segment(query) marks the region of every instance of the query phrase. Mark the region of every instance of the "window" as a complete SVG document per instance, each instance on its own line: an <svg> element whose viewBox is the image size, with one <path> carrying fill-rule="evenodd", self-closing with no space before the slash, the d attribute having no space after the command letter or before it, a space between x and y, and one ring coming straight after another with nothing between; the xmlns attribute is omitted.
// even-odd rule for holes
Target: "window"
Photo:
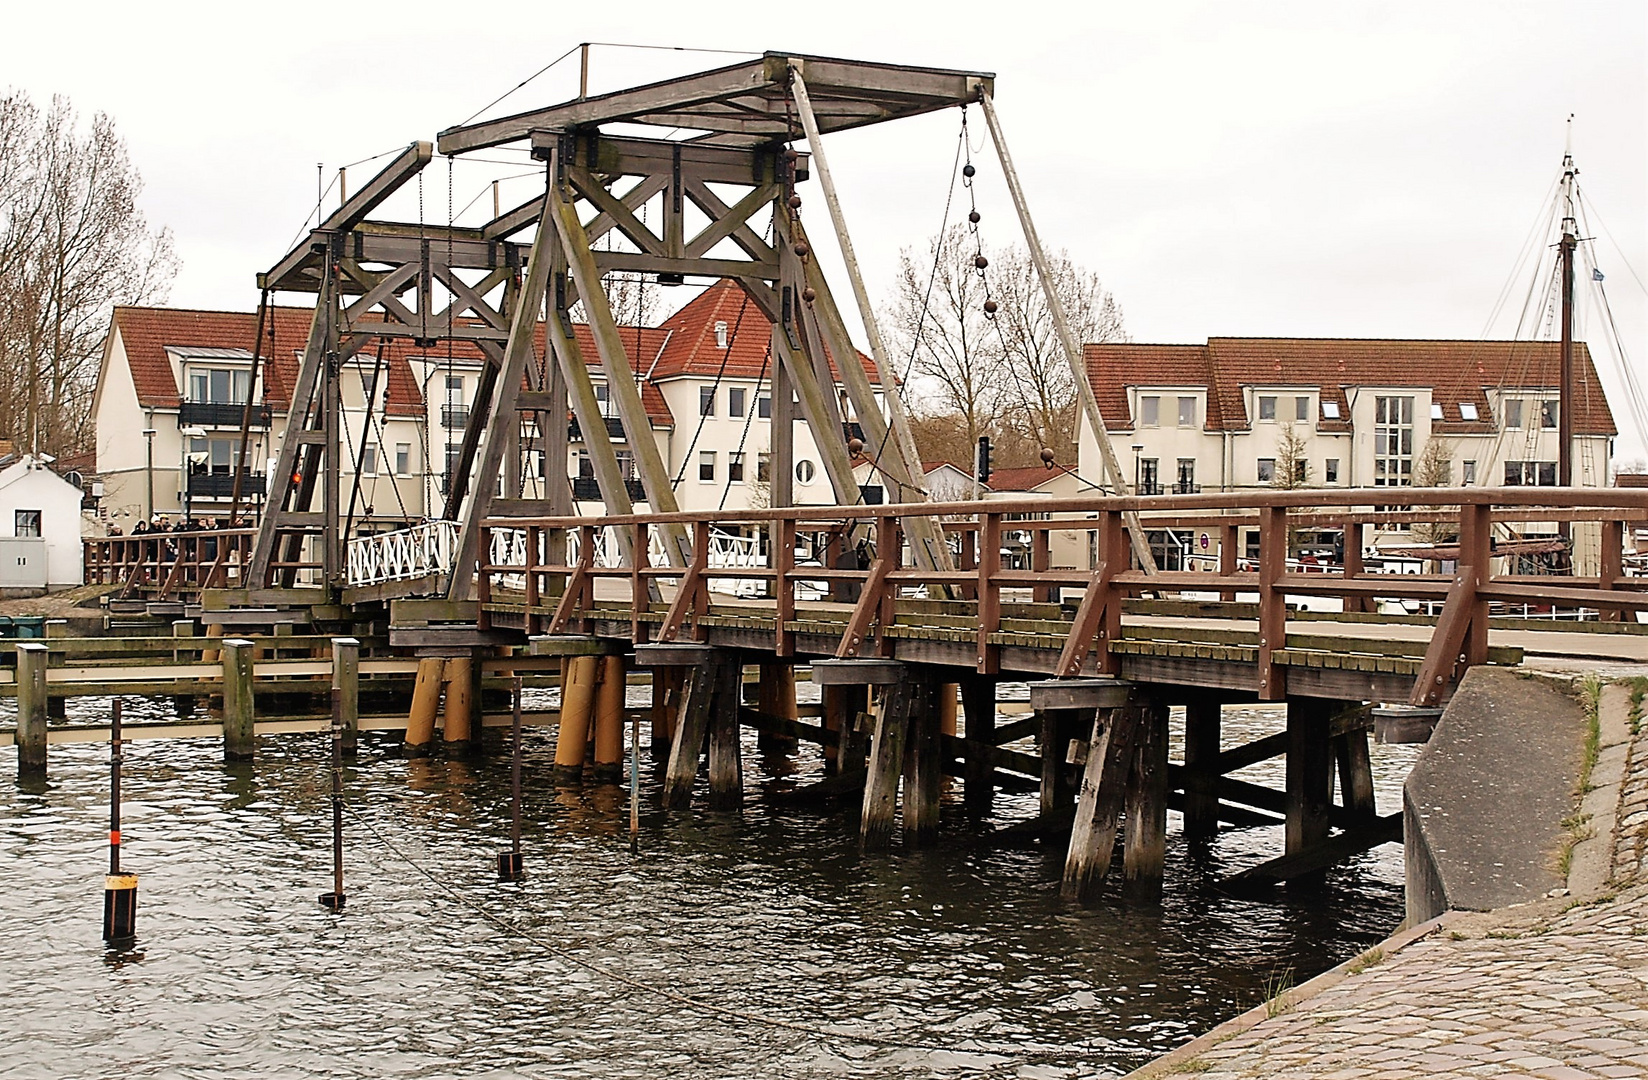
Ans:
<svg viewBox="0 0 1648 1080"><path fill-rule="evenodd" d="M1547 400L1541 403L1541 427L1545 429L1555 429L1558 427L1559 401Z"/></svg>
<svg viewBox="0 0 1648 1080"><path fill-rule="evenodd" d="M1505 466L1505 486L1555 486L1557 478L1557 463L1536 461L1506 461Z"/></svg>
<svg viewBox="0 0 1648 1080"><path fill-rule="evenodd" d="M42 537L42 511L20 509L15 511L14 518L14 536L19 537Z"/></svg>
<svg viewBox="0 0 1648 1080"><path fill-rule="evenodd" d="M1196 492L1195 475L1195 468L1196 462L1194 458L1179 458L1177 462L1177 479L1175 491L1180 494L1192 494Z"/></svg>
<svg viewBox="0 0 1648 1080"><path fill-rule="evenodd" d="M1259 458L1257 462L1257 480L1261 483L1273 483L1275 478L1275 458Z"/></svg>
<svg viewBox="0 0 1648 1080"><path fill-rule="evenodd" d="M579 479L594 479L593 461L588 451L576 451L576 474Z"/></svg>
<svg viewBox="0 0 1648 1080"><path fill-rule="evenodd" d="M745 416L746 408L746 390L741 387L731 387L728 391L728 416L735 418L741 418Z"/></svg>
<svg viewBox="0 0 1648 1080"><path fill-rule="evenodd" d="M1471 402L1462 402L1458 406L1462 419L1466 421L1477 421L1479 418L1479 413L1476 404Z"/></svg>
<svg viewBox="0 0 1648 1080"><path fill-rule="evenodd" d="M1161 494L1161 489L1159 475L1159 459L1153 458L1145 458L1138 461L1137 493L1146 495Z"/></svg>
<svg viewBox="0 0 1648 1080"><path fill-rule="evenodd" d="M1177 401L1178 407L1178 427L1195 427L1197 423L1197 403L1195 397L1180 396Z"/></svg>
<svg viewBox="0 0 1648 1080"><path fill-rule="evenodd" d="M611 398L608 385L604 383L598 383L593 386L594 393L598 404L600 415L607 418L616 417L615 404Z"/></svg>
<svg viewBox="0 0 1648 1080"><path fill-rule="evenodd" d="M700 390L700 415L706 417L713 417L715 413L715 388L711 386L702 386Z"/></svg>
<svg viewBox="0 0 1648 1080"><path fill-rule="evenodd" d="M1159 396L1141 396L1139 400L1140 406L1140 425L1147 427L1159 426L1160 400Z"/></svg>
<svg viewBox="0 0 1648 1080"><path fill-rule="evenodd" d="M1504 416L1503 427L1515 429L1522 427L1522 419L1523 413L1521 401L1512 399L1503 403Z"/></svg>
<svg viewBox="0 0 1648 1080"><path fill-rule="evenodd" d="M1326 483L1331 484L1335 484L1339 482L1339 470L1340 460L1333 458L1327 458L1324 464L1324 478Z"/></svg>
<svg viewBox="0 0 1648 1080"><path fill-rule="evenodd" d="M701 481L708 482L714 482L716 471L716 451L700 451L699 476Z"/></svg>
<svg viewBox="0 0 1648 1080"><path fill-rule="evenodd" d="M464 401L464 377L448 375L445 379L445 400L448 405L461 405Z"/></svg>
<svg viewBox="0 0 1648 1080"><path fill-rule="evenodd" d="M360 471L362 475L376 475L377 470L376 447L368 445L362 448L361 457L361 467Z"/></svg>
<svg viewBox="0 0 1648 1080"><path fill-rule="evenodd" d="M1338 402L1334 401L1323 400L1321 403L1321 412L1324 419L1337 420L1341 418L1341 414Z"/></svg>
<svg viewBox="0 0 1648 1080"><path fill-rule="evenodd" d="M724 321L717 321L714 326L717 348L725 350L728 346L729 342L728 324Z"/></svg>
<svg viewBox="0 0 1648 1080"><path fill-rule="evenodd" d="M1378 396L1375 401L1375 437L1374 486L1406 486L1412 483L1414 420L1414 396Z"/></svg>
<svg viewBox="0 0 1648 1080"><path fill-rule="evenodd" d="M189 473L193 475L213 474L218 475L229 475L239 448L239 438L227 437L190 437L189 442Z"/></svg>
<svg viewBox="0 0 1648 1080"><path fill-rule="evenodd" d="M1477 461L1467 459L1462 462L1462 484L1469 485L1476 483L1476 473Z"/></svg>
<svg viewBox="0 0 1648 1080"><path fill-rule="evenodd" d="M1430 407L1430 419L1433 421L1440 421L1444 420L1444 415L1442 403L1433 402Z"/></svg>
<svg viewBox="0 0 1648 1080"><path fill-rule="evenodd" d="M411 447L409 443L398 443L396 447L395 470L397 474L403 476L407 475L412 471L411 458Z"/></svg>
<svg viewBox="0 0 1648 1080"><path fill-rule="evenodd" d="M770 454L764 452L758 453L757 462L757 474L756 478L758 483L766 483L770 482Z"/></svg>
<svg viewBox="0 0 1648 1080"><path fill-rule="evenodd" d="M1259 396L1258 404L1259 419L1263 421L1275 421L1277 401L1276 396Z"/></svg>
<svg viewBox="0 0 1648 1080"><path fill-rule="evenodd" d="M452 486L462 458L462 447L458 445L446 444L445 449L445 466L443 474L442 494L451 494Z"/></svg>
<svg viewBox="0 0 1648 1080"><path fill-rule="evenodd" d="M1306 396L1295 396L1295 421L1300 422L1307 422L1310 418L1310 398Z"/></svg>
<svg viewBox="0 0 1648 1080"><path fill-rule="evenodd" d="M816 476L815 464L810 460L804 459L796 463L795 470L795 479L802 484L810 484Z"/></svg>
<svg viewBox="0 0 1648 1080"><path fill-rule="evenodd" d="M250 385L250 372L246 370L191 368L189 374L189 401L196 403L227 404L243 404L247 401Z"/></svg>
<svg viewBox="0 0 1648 1080"><path fill-rule="evenodd" d="M729 481L733 483L744 483L744 453L739 451L729 452Z"/></svg>
<svg viewBox="0 0 1648 1080"><path fill-rule="evenodd" d="M761 419L770 419L772 410L771 407L771 399L770 395L764 394L758 397L757 402L757 416Z"/></svg>

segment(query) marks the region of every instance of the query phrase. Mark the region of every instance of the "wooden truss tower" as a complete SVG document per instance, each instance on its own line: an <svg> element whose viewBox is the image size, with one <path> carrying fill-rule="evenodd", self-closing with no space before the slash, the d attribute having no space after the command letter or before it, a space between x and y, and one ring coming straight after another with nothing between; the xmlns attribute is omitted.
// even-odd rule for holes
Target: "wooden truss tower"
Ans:
<svg viewBox="0 0 1648 1080"><path fill-rule="evenodd" d="M437 145L413 144L259 281L267 290L315 293L315 313L251 569L253 585L290 583L307 537L316 537L326 583L342 584L339 368L374 338L404 336L427 348L444 341L469 341L486 361L448 488L444 517L462 523L455 567L474 566L482 519L497 513L569 516L573 508L566 473L568 408L584 433L607 428L568 310L580 299L648 503L656 514L678 510L669 473L653 439L634 369L600 283L609 271L651 275L662 281L732 278L772 324L772 505L791 505L793 401L814 437L838 505L858 501L835 376L837 372L876 463L909 502L924 501L923 475L896 386L897 367L882 341L823 152L822 135L969 103L983 103L1035 256L1041 253L990 105L991 74L769 53L757 60L443 131ZM544 169L544 192L478 228L372 221L368 215L439 153L456 156L505 144L526 144ZM801 222L797 187L816 173L885 395L885 417ZM611 442L585 438L607 512L631 513L632 501ZM543 500L518 500L522 422L535 419L549 484ZM949 568L950 557L935 519L916 517L905 522L915 561L928 568ZM1085 377L1077 377L1086 413L1107 453L1107 472L1117 491L1127 490ZM677 566L686 562L688 538L680 528L666 534L666 556ZM447 597L467 599L475 586L469 573L453 573ZM1049 290L1073 365L1082 356ZM549 356L535 356L535 328L543 318ZM608 233L623 237L625 250L596 250ZM789 147L804 135L810 154ZM449 301L443 310L432 309L437 292Z"/></svg>

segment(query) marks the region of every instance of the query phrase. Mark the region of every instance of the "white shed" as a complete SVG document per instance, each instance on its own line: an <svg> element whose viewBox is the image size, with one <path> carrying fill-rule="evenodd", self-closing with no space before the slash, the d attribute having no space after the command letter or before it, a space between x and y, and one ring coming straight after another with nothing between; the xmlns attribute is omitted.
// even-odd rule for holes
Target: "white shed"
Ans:
<svg viewBox="0 0 1648 1080"><path fill-rule="evenodd" d="M0 591L30 591L69 588L82 584L82 490L50 469L47 462L29 455L0 459Z"/></svg>

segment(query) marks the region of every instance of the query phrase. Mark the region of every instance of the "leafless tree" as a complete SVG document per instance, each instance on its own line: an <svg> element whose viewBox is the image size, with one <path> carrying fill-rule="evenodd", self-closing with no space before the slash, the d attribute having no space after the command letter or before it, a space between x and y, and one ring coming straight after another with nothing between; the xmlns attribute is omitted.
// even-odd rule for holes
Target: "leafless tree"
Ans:
<svg viewBox="0 0 1648 1080"><path fill-rule="evenodd" d="M1079 408L1076 383L1036 269L1027 251L1016 245L990 255L989 277L999 308L997 319L1004 344L1008 416L1037 447L1052 448L1059 460L1075 461ZM1084 345L1127 341L1121 310L1096 274L1074 263L1066 252L1060 250L1049 257L1050 277L1078 342Z"/></svg>
<svg viewBox="0 0 1648 1080"><path fill-rule="evenodd" d="M1310 486L1310 463L1308 457L1308 442L1301 436L1292 423L1283 423L1277 445L1273 476L1271 482L1272 486L1284 489L1298 489Z"/></svg>
<svg viewBox="0 0 1648 1080"><path fill-rule="evenodd" d="M1434 437L1427 440L1415 461L1412 482L1412 486L1433 488L1452 486L1452 446L1445 440ZM1415 523L1411 531L1414 539L1422 543L1441 544L1457 538L1457 525L1450 525L1447 518L1434 522ZM1451 513L1452 508L1438 508L1441 513Z"/></svg>
<svg viewBox="0 0 1648 1080"><path fill-rule="evenodd" d="M137 203L142 181L110 117L99 112L84 126L66 98L56 97L42 114L23 93L13 92L0 99L0 428L25 448L59 455L90 446L90 404L112 308L117 304L163 302L177 266L168 229L151 230Z"/></svg>

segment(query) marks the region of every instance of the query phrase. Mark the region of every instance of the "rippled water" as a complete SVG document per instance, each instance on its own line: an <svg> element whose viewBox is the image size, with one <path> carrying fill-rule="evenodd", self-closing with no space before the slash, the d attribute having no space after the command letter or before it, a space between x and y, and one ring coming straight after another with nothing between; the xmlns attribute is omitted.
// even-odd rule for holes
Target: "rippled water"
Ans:
<svg viewBox="0 0 1648 1080"><path fill-rule="evenodd" d="M959 785L945 803L945 842L921 853L857 854L855 814L780 808L762 797L774 778L747 745L747 804L741 814L657 810L657 775L644 755L640 854L628 848L626 790L551 786L552 733L527 732L525 882L495 884L495 853L508 845L508 754L468 762L400 760L397 742L364 734L360 759L347 773L348 912L333 917L315 902L330 886L328 741L320 734L262 738L255 766L224 767L215 739L130 743L125 778L125 865L141 874L138 944L126 953L107 953L99 939L107 820L107 746L54 745L45 787L16 786L14 750L0 751L0 866L0 982L7 1014L0 1077L293 1075L329 1076L1003 1076L1045 1078L1118 1074L1384 937L1401 920L1401 848L1391 845L1332 872L1326 891L1314 897L1233 898L1210 888L1211 879L1280 851L1279 828L1227 831L1209 847L1184 843L1174 813L1162 902L1125 900L1116 887L1090 910L1072 910L1057 897L1062 849L1001 850L979 843L961 814ZM1380 810L1394 811L1413 750L1374 747ZM1226 745L1278 729L1276 711L1226 710ZM997 796L995 826L1034 814L1035 796ZM612 975L716 1004L742 1015L711 1012L621 982ZM1279 787L1280 760L1239 774ZM794 759L803 781L821 770L815 747ZM170 715L169 700L131 704L127 714ZM81 700L70 713L95 716L103 704Z"/></svg>

